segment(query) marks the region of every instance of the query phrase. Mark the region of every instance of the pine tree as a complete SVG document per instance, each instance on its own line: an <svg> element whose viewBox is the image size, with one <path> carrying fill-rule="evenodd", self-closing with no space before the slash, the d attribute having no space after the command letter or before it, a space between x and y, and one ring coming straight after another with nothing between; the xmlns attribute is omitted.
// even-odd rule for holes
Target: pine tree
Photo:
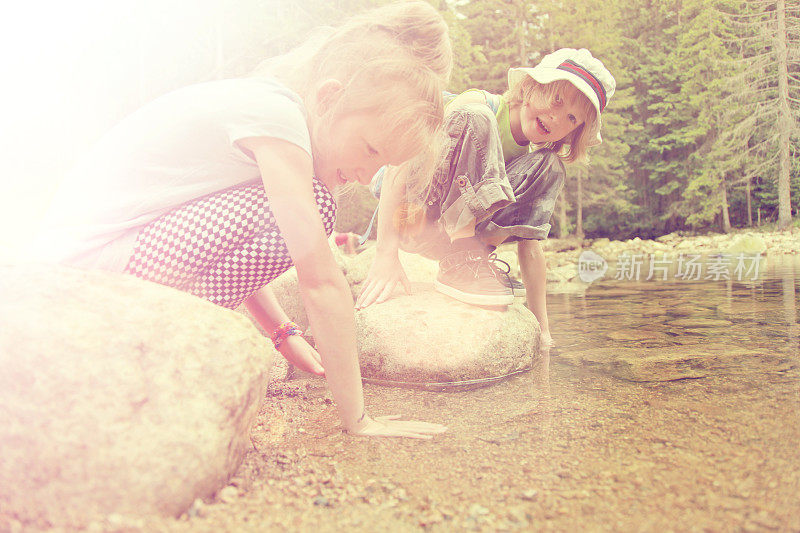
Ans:
<svg viewBox="0 0 800 533"><path fill-rule="evenodd" d="M779 229L787 228L791 222L791 151L798 148L798 119L800 115L800 55L797 44L800 37L800 3L796 0L751 0L732 6L724 6L723 10L735 31L740 52L739 62L730 81L738 89L729 100L729 105L736 106L740 111L728 124L729 128L723 133L722 138L730 158L727 165L742 173L739 181L747 184L755 180L759 183L757 201L762 204L772 196L770 189L775 188L774 204L777 208Z"/></svg>
<svg viewBox="0 0 800 533"><path fill-rule="evenodd" d="M732 69L732 58L736 51L728 44L733 36L717 8L721 0L684 0L679 13L680 19L687 22L677 27L677 45L671 55L672 63L679 66L679 90L674 100L675 104L685 108L681 124L676 126L676 134L689 150L682 171L685 177L681 201L676 204L682 213L685 223L693 227L704 226L715 219L720 221L721 229L726 232L731 229L728 193L732 176L723 161L728 148L718 141L721 130L732 113L726 109L725 99L732 89L726 80Z"/></svg>
<svg viewBox="0 0 800 533"><path fill-rule="evenodd" d="M529 64L529 49L528 42L529 28L533 23L535 13L533 5L523 0L484 0L480 1L461 1L456 6L459 14L464 17L462 25L470 34L472 42L480 52L485 60L468 70L468 75L473 87L496 93L503 93L507 87L506 73L509 67Z"/></svg>

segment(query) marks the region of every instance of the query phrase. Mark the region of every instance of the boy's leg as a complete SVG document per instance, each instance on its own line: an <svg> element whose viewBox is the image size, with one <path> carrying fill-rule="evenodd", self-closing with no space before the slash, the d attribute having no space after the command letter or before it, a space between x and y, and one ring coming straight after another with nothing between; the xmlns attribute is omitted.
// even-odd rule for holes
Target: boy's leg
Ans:
<svg viewBox="0 0 800 533"><path fill-rule="evenodd" d="M514 196L506 174L496 120L488 106L477 104L464 106L450 112L446 118L446 129L449 136L447 150L437 171L425 203L427 219L438 232L438 247L432 255L440 260L440 269L435 283L437 290L467 303L478 305L507 305L513 301L513 293L499 281L488 259L488 248L475 233L476 224L490 217L492 213L514 201ZM426 241L433 240L428 234Z"/></svg>
<svg viewBox="0 0 800 533"><path fill-rule="evenodd" d="M548 150L541 150L512 160L506 167L509 180L513 187L517 202L499 210L489 219L479 224L476 230L485 241L494 245L507 241L518 241L518 255L528 306L537 317L542 328L542 340L547 344L551 344L546 306L546 263L540 242L547 237L550 229L549 223L558 195L564 186L565 174L563 165L554 153Z"/></svg>
<svg viewBox="0 0 800 533"><path fill-rule="evenodd" d="M546 303L546 284L547 270L546 259L539 240L523 240L518 242L518 254L520 269L527 291L526 298L528 307L535 315L540 325L542 346L545 347L552 346L553 343L549 328L549 321Z"/></svg>
<svg viewBox="0 0 800 533"><path fill-rule="evenodd" d="M549 222L557 199L564 185L565 171L563 164L551 150L541 150L513 159L506 167L506 172L516 198L515 202L496 211L489 218L478 223L476 227L476 233L482 241L491 246L496 246L503 242L529 239L542 240L547 238L551 227Z"/></svg>
<svg viewBox="0 0 800 533"><path fill-rule="evenodd" d="M448 136L448 143L440 165L436 171L430 191L426 199L426 208L431 213L428 218L435 218L451 240L474 237L476 224L488 218L499 209L514 202L515 198L506 172L496 118L487 105L470 104L451 111L446 115L445 126Z"/></svg>

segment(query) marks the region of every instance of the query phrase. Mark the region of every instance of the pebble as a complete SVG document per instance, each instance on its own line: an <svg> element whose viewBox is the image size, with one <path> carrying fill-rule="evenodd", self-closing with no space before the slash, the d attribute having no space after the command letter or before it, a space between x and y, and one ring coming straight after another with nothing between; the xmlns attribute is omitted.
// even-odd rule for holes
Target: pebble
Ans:
<svg viewBox="0 0 800 533"><path fill-rule="evenodd" d="M237 488L231 485L229 485L220 490L217 495L217 500L226 503L230 503L236 500L239 496L239 492Z"/></svg>
<svg viewBox="0 0 800 533"><path fill-rule="evenodd" d="M331 504L328 498L321 496L319 496L313 500L313 504L316 506L320 506L327 507L331 506Z"/></svg>
<svg viewBox="0 0 800 533"><path fill-rule="evenodd" d="M199 498L194 500L191 506L186 513L189 518L202 517L205 513L205 503Z"/></svg>
<svg viewBox="0 0 800 533"><path fill-rule="evenodd" d="M526 500L531 501L537 498L538 494L539 494L537 490L533 489L532 489L524 491L521 495L522 499Z"/></svg>
<svg viewBox="0 0 800 533"><path fill-rule="evenodd" d="M486 515L489 514L489 510L487 508L480 505L476 503L470 506L469 510L469 514L472 516Z"/></svg>
<svg viewBox="0 0 800 533"><path fill-rule="evenodd" d="M277 458L276 456L276 461L277 463L282 465L286 465L291 463L291 461L286 455L282 454L278 454Z"/></svg>

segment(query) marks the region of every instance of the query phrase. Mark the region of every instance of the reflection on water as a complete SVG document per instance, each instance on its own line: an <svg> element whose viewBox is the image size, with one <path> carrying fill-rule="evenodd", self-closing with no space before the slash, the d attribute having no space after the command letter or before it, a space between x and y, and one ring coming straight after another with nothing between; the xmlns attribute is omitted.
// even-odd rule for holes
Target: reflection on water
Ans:
<svg viewBox="0 0 800 533"><path fill-rule="evenodd" d="M592 285L585 295L556 294L549 298L550 315L559 352L569 359L577 352L579 361L597 364L617 362L630 356L676 358L682 353L705 354L705 359L717 358L716 369L736 366L739 371L785 370L798 366L800 331L798 324L800 261L792 256L771 259L764 276L759 281L625 281L603 280ZM588 357L594 351L605 356ZM618 351L623 356L613 357L612 351ZM653 374L652 381L659 381L658 376Z"/></svg>

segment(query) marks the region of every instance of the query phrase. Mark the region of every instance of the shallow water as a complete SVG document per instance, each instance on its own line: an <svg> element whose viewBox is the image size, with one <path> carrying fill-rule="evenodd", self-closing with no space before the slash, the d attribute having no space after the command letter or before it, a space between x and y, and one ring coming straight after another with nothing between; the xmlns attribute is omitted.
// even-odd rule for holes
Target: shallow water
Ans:
<svg viewBox="0 0 800 533"><path fill-rule="evenodd" d="M793 256L778 256L769 260L756 280L739 281L732 279L685 281L605 281L591 285L585 295L554 295L549 298L550 315L559 352L569 357L576 353L621 351L635 357L654 358L669 356L675 361L682 353L695 362L697 376L755 375L761 372L784 372L797 367L800 354L800 327L798 323L800 303L800 258ZM654 369L650 378L655 381L667 378ZM647 375L640 375L641 381L647 381Z"/></svg>
<svg viewBox="0 0 800 533"><path fill-rule="evenodd" d="M640 531L800 531L800 356L798 320L800 301L800 263L792 258L772 260L761 279L745 283L724 281L662 282L601 281L592 285L585 295L553 295L548 303L557 350L535 361L534 370L489 387L445 393L365 385L367 404L373 414L401 413L414 418L448 424L449 431L430 440L358 438L342 434L322 380L309 379L273 384L252 436L254 445L234 483L240 495L165 526L179 530L293 530L342 531L484 530L488 531L573 530Z"/></svg>

